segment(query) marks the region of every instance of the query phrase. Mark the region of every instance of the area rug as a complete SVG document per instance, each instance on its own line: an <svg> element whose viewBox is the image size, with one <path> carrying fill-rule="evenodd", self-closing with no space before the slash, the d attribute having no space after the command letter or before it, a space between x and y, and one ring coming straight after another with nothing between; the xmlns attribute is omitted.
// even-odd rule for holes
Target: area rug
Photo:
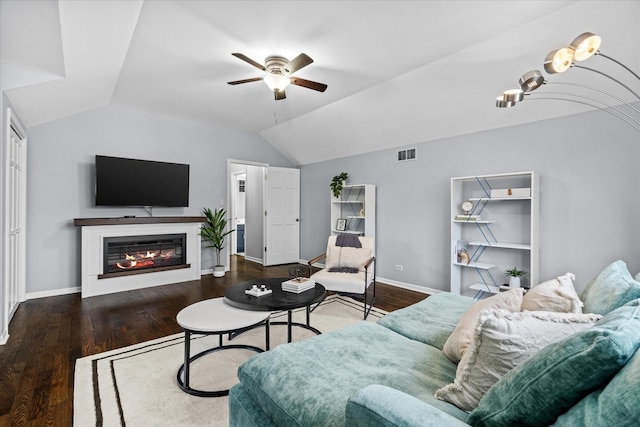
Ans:
<svg viewBox="0 0 640 427"><path fill-rule="evenodd" d="M185 393L178 388L176 374L184 359L184 333L174 335L103 353L81 358L76 361L74 390L74 426L228 426L228 397L209 398L196 397ZM238 382L236 374L238 366L256 353L246 350L229 349L204 356L191 364L190 382L193 388L208 390L228 389ZM331 295L311 314L311 325L324 333L345 327L362 320L362 303L340 295ZM249 344L264 348L265 336L263 327L244 333L233 339L232 344ZM218 345L218 335L212 336L192 336L191 355ZM271 325L271 349L286 342L286 326ZM303 328L293 326L293 341L310 338L314 333ZM376 321L385 315L384 311L373 308L366 321ZM294 322L305 323L305 309L294 310ZM272 321L286 321L286 312L272 314ZM225 336L224 345L228 342Z"/></svg>

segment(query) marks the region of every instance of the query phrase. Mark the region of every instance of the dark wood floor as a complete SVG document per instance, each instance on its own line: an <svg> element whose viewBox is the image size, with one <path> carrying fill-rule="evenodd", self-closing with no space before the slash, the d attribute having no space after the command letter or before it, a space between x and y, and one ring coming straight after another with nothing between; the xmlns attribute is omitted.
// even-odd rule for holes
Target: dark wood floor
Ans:
<svg viewBox="0 0 640 427"><path fill-rule="evenodd" d="M0 426L72 426L74 366L78 358L180 332L174 316L184 307L200 300L222 296L226 287L239 281L258 279L264 277L288 277L289 266L266 267L245 260L241 257L232 257L231 271L223 278L214 278L210 275L204 276L201 280L82 299L80 294L74 294L30 300L20 305L9 327L9 342L0 348ZM376 306L390 312L424 299L427 295L377 283Z"/></svg>

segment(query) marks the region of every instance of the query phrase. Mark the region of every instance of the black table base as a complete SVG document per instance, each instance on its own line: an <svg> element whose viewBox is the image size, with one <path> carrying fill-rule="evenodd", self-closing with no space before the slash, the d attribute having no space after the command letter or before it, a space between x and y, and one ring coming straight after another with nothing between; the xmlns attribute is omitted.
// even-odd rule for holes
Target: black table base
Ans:
<svg viewBox="0 0 640 427"><path fill-rule="evenodd" d="M271 325L287 325L287 342L292 342L292 327L294 326L303 328L313 332L318 335L322 332L310 325L310 314L317 306L321 302L326 298L326 289L321 285L316 283L315 287L299 294L283 291L281 285L282 282L289 279L283 278L267 278L252 282L244 282L233 285L225 290L225 301L230 305L237 308L254 311L287 311L287 321L270 322ZM244 291L250 288L254 284L264 284L273 291L272 293L265 296L258 297L247 295ZM292 318L293 310L302 307L306 308L306 323L293 322ZM238 331L229 336L230 340L244 331Z"/></svg>
<svg viewBox="0 0 640 427"><path fill-rule="evenodd" d="M229 395L229 389L224 390L210 391L200 390L192 388L189 384L190 380L190 364L194 361L206 355L219 351L231 349L238 349L251 350L260 353L269 350L270 336L269 324L269 319L246 328L230 331L214 332L208 333L208 332L185 330L184 358L185 362L179 369L177 373L177 380L179 388L183 391L189 394L200 397L220 397ZM265 340L266 342L264 350L258 347L244 344L223 345L223 335L228 333L230 338L233 333L238 334L265 324ZM191 334L204 335L219 335L219 346L205 350L193 356L190 356L191 338Z"/></svg>

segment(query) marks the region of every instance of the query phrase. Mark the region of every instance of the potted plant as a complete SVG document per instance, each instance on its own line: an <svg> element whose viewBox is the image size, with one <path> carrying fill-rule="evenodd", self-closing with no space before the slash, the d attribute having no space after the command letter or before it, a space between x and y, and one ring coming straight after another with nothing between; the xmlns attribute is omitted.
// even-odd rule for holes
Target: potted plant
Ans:
<svg viewBox="0 0 640 427"><path fill-rule="evenodd" d="M345 184L345 182L348 178L348 173L344 172L342 172L342 173L333 177L330 186L332 193L335 198L339 197Z"/></svg>
<svg viewBox="0 0 640 427"><path fill-rule="evenodd" d="M235 230L224 231L227 226L226 213L224 209L216 209L214 213L210 208L203 208L203 213L206 217L207 221L201 225L200 232L199 234L209 243L207 247L216 249L216 263L213 274L214 277L223 277L225 274L225 268L221 261L221 252L224 247L224 238Z"/></svg>
<svg viewBox="0 0 640 427"><path fill-rule="evenodd" d="M527 271L519 270L515 267L513 267L505 272L506 276L509 277L509 286L515 288L519 288L521 285L520 280L523 275L527 273L525 272Z"/></svg>

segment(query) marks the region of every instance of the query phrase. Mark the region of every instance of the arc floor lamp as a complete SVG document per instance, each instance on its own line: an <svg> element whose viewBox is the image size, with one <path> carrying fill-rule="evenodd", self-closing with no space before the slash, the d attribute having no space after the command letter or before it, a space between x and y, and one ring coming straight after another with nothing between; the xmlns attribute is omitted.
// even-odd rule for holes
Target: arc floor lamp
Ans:
<svg viewBox="0 0 640 427"><path fill-rule="evenodd" d="M578 103L601 109L625 122L640 133L640 109L618 96L594 86L572 83L547 81L540 70L531 70L522 75L519 81L519 88L509 89L496 98L496 106L500 108L512 107L526 99L536 99L555 100ZM571 68L579 68L599 74L613 81L622 87L640 101L640 95L631 87L619 79L597 69L576 64L597 55L607 59L621 67L631 75L630 77L640 81L640 76L630 68L621 62L600 52L601 37L593 33L585 32L574 39L569 46L551 51L544 60L544 70L549 74L563 73ZM586 93L577 93L569 91L548 91L537 93L535 97L530 97L534 91L544 85L555 85L586 90ZM595 97L598 93L607 96L605 100Z"/></svg>

